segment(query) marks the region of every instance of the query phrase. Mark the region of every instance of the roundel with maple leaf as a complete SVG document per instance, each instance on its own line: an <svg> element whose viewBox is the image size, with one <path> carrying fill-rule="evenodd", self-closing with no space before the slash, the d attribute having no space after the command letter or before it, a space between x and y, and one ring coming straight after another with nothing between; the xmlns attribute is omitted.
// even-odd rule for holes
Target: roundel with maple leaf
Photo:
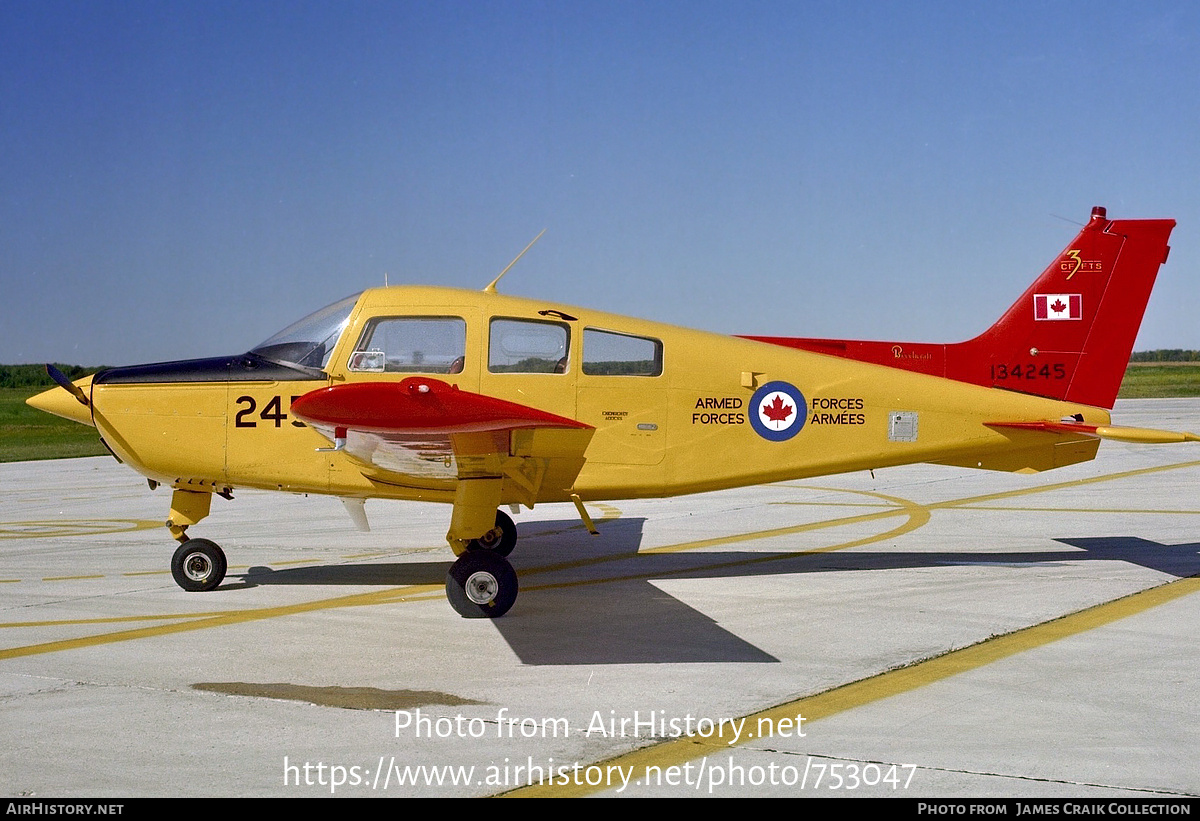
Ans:
<svg viewBox="0 0 1200 821"><path fill-rule="evenodd" d="M795 386L783 381L772 381L761 386L753 395L748 410L751 424L757 434L770 441L784 441L793 437L804 427L807 415L807 405L804 396Z"/></svg>

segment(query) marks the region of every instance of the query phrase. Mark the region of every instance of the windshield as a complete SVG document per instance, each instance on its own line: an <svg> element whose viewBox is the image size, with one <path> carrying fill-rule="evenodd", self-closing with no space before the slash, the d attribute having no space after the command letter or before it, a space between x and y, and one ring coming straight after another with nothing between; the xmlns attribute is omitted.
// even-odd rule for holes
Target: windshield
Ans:
<svg viewBox="0 0 1200 821"><path fill-rule="evenodd" d="M338 338L345 326L360 294L355 294L313 313L289 326L252 349L253 353L275 362L317 369L323 369L327 363Z"/></svg>

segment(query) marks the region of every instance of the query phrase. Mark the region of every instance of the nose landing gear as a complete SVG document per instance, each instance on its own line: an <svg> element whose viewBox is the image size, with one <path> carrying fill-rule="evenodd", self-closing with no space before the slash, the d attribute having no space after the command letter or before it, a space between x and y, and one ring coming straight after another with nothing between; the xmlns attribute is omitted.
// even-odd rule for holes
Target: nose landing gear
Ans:
<svg viewBox="0 0 1200 821"><path fill-rule="evenodd" d="M171 564L173 579L183 589L190 592L202 592L212 590L219 586L223 580L227 569L227 561L223 550L215 543L209 540L200 538L191 538L183 542L175 552Z"/></svg>

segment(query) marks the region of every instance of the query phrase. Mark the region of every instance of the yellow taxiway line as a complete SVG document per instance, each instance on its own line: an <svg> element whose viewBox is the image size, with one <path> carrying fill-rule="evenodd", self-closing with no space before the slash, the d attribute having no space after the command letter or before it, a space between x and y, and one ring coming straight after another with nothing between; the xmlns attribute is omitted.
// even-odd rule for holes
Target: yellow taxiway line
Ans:
<svg viewBox="0 0 1200 821"><path fill-rule="evenodd" d="M803 715L807 721L814 721L991 664L1001 659L1109 624L1195 592L1200 586L1200 578L1193 575L1071 614L761 711L745 717L752 727L777 727L780 720ZM781 560L800 555L845 549L896 537L926 524L934 511L978 507L1010 498L1198 466L1199 460L924 504L873 492L851 491L876 498L883 509L857 515L733 535L691 541L639 551L646 554L682 552L904 516L906 521L884 532L828 546L689 567L684 572ZM167 623L0 650L0 660L88 647L342 607L367 606L440 597L441 585L411 585L402 587L281 606L244 610L70 621L27 622L0 624L1 628L163 621ZM720 731L707 738L683 738L665 741L598 763L603 766L666 768L729 749L733 740ZM586 795L601 789L568 785L527 787L508 792L507 796ZM632 554L566 562L522 571L524 576L632 558ZM555 583L525 589L551 589L637 578L658 578L672 573L660 571L600 579ZM606 518L614 518L617 512L610 508ZM1153 511L1169 513L1195 513L1191 511Z"/></svg>
<svg viewBox="0 0 1200 821"><path fill-rule="evenodd" d="M808 723L928 685L993 663L1001 659L1109 624L1200 590L1200 577L1193 576L1171 582L1065 616L863 679L745 716L745 726L754 729L737 740L726 723L707 737L685 737L664 741L593 764L602 770L614 767L640 774L656 767L663 771L709 755L718 755L749 741L770 737L770 733L758 734L758 727L774 728L784 721L795 727L798 715ZM533 785L504 793L503 797L580 797L608 789L608 785Z"/></svg>

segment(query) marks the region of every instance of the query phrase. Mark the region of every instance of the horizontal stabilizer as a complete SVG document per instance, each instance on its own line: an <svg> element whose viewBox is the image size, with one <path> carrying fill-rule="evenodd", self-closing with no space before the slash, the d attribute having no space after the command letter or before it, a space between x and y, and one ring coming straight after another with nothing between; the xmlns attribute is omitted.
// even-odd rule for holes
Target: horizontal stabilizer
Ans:
<svg viewBox="0 0 1200 821"><path fill-rule="evenodd" d="M1058 434L1080 434L1102 439L1143 444L1166 444L1188 442L1200 442L1200 436L1189 432L1180 432L1123 426L1105 425L1092 425L1070 421L1061 422L1040 421L1036 422L997 422L987 423L989 427L1042 431Z"/></svg>

